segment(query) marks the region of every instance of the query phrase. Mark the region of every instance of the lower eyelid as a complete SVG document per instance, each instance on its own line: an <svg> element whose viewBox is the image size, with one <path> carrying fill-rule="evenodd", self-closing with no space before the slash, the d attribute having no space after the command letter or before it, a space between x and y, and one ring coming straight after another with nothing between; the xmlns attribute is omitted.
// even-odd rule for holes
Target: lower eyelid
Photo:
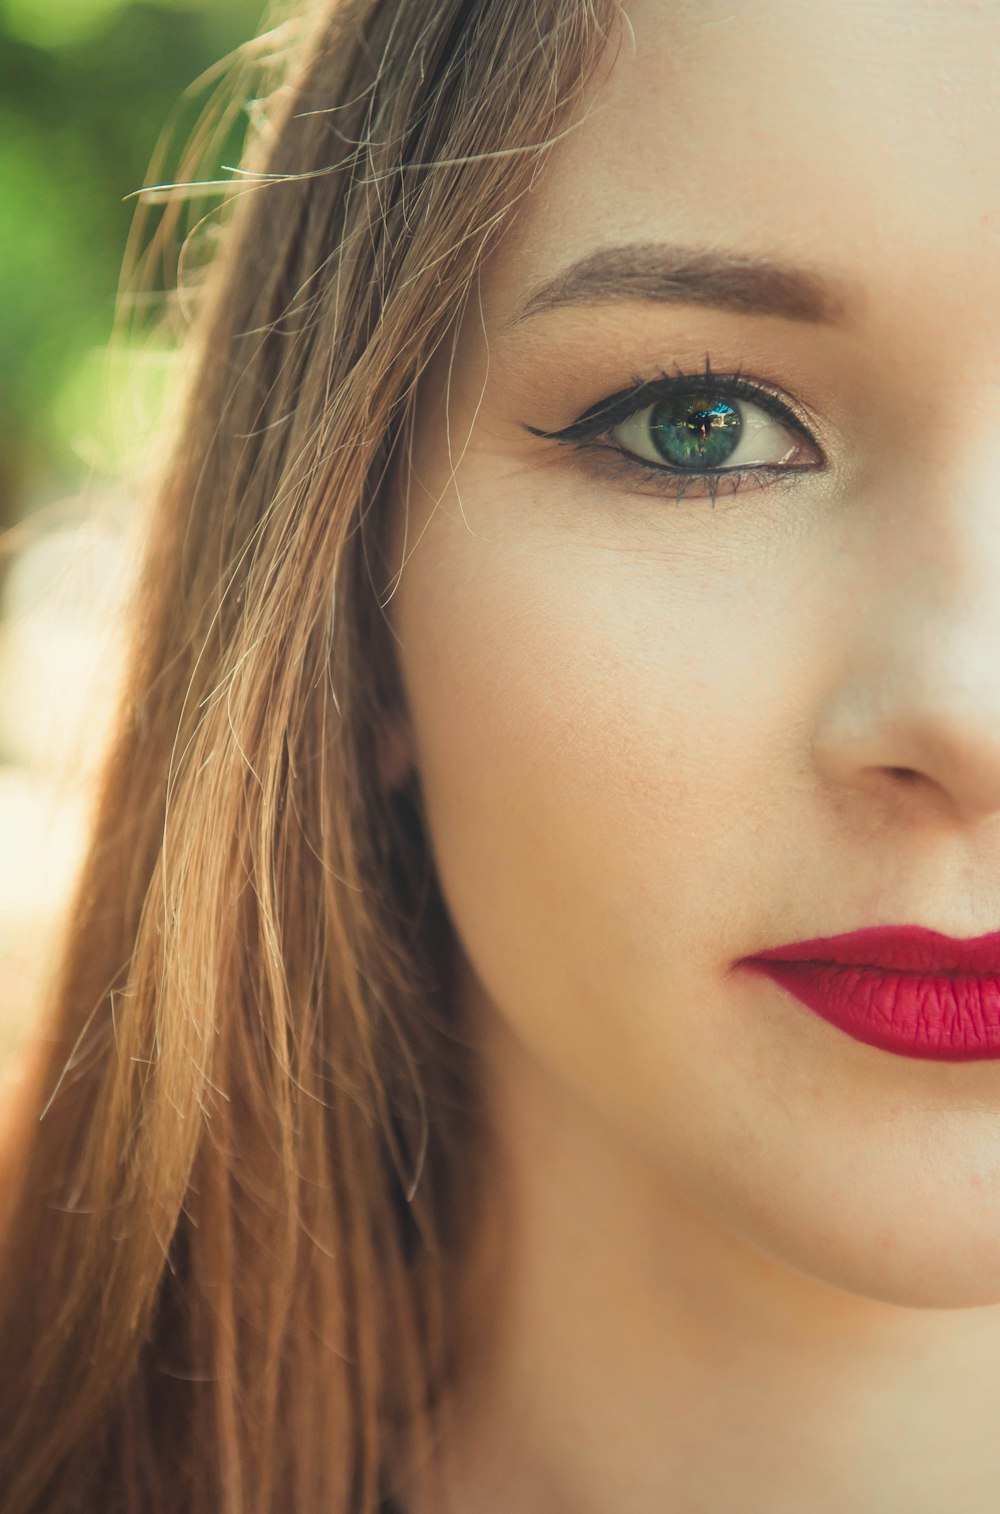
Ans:
<svg viewBox="0 0 1000 1514"><path fill-rule="evenodd" d="M804 475L825 471L827 464L821 455L816 461L799 464L750 464L713 471L691 472L650 463L629 454L621 447L596 439L578 441L572 444L574 452L581 453L580 467L597 481L623 480L648 485L644 490L628 486L630 492L651 497L676 497L680 488L686 500L753 492L759 489L791 488L802 482Z"/></svg>

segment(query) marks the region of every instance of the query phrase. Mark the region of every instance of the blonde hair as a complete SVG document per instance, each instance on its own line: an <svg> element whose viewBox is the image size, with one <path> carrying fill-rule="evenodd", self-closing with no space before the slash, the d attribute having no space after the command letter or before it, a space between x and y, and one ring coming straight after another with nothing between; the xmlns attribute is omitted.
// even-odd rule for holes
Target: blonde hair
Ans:
<svg viewBox="0 0 1000 1514"><path fill-rule="evenodd" d="M527 192L608 43L615 0L368 0L307 8L303 31L249 150L222 245L198 297L193 369L170 462L158 487L137 591L127 684L53 997L51 1053L0 1261L0 1472L4 1513L370 1514L394 1465L428 1477L439 1399L462 1354L449 1308L476 1227L482 1142L476 1066L449 993L452 938L428 847L416 775L388 794L376 778L378 742L402 701L382 599L389 576L383 530L394 467L407 457L419 377L461 315L482 262Z"/></svg>

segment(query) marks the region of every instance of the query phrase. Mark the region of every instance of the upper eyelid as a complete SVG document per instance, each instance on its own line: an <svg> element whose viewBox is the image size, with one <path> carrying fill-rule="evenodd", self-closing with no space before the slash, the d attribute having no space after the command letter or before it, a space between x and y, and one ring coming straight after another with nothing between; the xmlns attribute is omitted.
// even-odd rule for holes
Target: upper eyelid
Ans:
<svg viewBox="0 0 1000 1514"><path fill-rule="evenodd" d="M543 438L564 441L580 440L602 434L653 404L666 393L685 387L732 392L738 386L742 391L739 397L757 404L775 419L804 433L812 444L824 450L816 432L823 433L822 420L811 407L797 399L793 404L778 388L751 377L739 369L735 373L711 372L672 375L662 371L652 380L636 374L629 386L597 401L566 427L549 432L526 424L526 429Z"/></svg>

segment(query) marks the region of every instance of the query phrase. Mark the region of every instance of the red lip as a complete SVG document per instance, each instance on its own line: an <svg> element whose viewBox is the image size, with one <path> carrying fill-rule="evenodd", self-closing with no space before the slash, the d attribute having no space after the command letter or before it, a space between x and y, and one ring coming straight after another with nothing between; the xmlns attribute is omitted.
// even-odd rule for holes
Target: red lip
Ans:
<svg viewBox="0 0 1000 1514"><path fill-rule="evenodd" d="M754 954L754 959L803 962L808 961L864 966L934 975L955 972L1000 976L1000 931L968 939L952 938L920 926L880 926L829 937L801 941Z"/></svg>
<svg viewBox="0 0 1000 1514"><path fill-rule="evenodd" d="M824 938L816 938L766 950L735 964L770 977L822 1017L862 1042L902 1055L952 1061L1000 1058L1000 932L962 940L918 926L881 926Z"/></svg>

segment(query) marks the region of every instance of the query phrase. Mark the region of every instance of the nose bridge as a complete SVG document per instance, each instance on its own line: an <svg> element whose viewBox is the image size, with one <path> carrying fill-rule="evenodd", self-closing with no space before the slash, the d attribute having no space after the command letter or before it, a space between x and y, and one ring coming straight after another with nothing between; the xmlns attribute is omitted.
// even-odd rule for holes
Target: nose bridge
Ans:
<svg viewBox="0 0 1000 1514"><path fill-rule="evenodd" d="M903 349L888 357L873 382L874 403L869 413L868 441L879 460L879 474L871 486L874 498L861 506L874 522L876 570L882 578L889 573L920 596L929 613L961 611L965 597L1000 580L1000 321L990 316L977 323L970 321L966 295L960 305L946 299L939 314L918 333L912 331Z"/></svg>
<svg viewBox="0 0 1000 1514"><path fill-rule="evenodd" d="M1000 608L1000 425L987 439L970 424L962 438L952 437L950 446L936 438L924 438L898 493L897 507L886 520L887 537L880 542L881 572L892 577L901 595L911 595L924 621L938 624L941 631L968 635L980 614L989 622Z"/></svg>
<svg viewBox="0 0 1000 1514"><path fill-rule="evenodd" d="M814 749L815 760L840 782L897 784L918 774L966 818L1000 811L1000 426L978 413L963 445L954 438L954 404L940 407L950 418L918 438L902 474L877 486L892 491L892 506L867 501L874 526L863 554L850 553L852 565L864 564L856 615L849 621L847 675L827 709Z"/></svg>

